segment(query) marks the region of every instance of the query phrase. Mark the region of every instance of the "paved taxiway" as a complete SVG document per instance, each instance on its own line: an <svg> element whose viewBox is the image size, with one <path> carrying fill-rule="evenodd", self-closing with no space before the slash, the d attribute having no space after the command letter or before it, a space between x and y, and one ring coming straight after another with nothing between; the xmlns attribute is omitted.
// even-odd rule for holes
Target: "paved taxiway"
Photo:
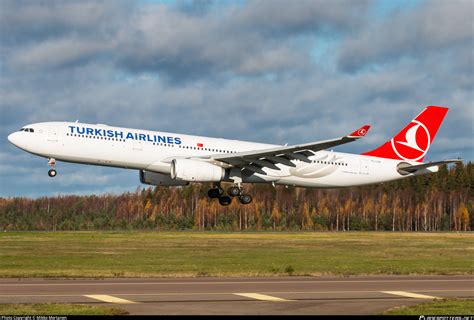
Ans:
<svg viewBox="0 0 474 320"><path fill-rule="evenodd" d="M114 304L127 310L132 314L374 314L395 306L408 305L443 297L451 297L474 298L474 277L470 276L366 276L364 277L281 277L237 278L148 278L80 279L69 280L61 279L0 279L0 303L34 303L53 302L99 304Z"/></svg>

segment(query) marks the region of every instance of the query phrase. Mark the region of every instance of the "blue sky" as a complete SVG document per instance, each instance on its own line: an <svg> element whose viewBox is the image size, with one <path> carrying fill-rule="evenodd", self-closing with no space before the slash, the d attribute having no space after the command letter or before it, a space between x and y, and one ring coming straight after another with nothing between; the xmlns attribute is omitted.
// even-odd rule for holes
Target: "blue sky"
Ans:
<svg viewBox="0 0 474 320"><path fill-rule="evenodd" d="M427 160L461 157L467 160L473 160L474 86L473 48L473 2L461 0L447 1L371 1L367 0L307 1L87 1L0 1L0 196L37 196L63 194L94 194L134 190L140 186L137 171L58 163L59 175L53 179L48 177L46 160L23 152L8 143L6 136L27 123L57 120L67 120L213 136L272 143L297 143L337 137L362 124L369 123L373 126L368 136L361 141L337 149L342 151L364 152L384 142L406 124L426 105L443 105L451 108L427 156Z"/></svg>

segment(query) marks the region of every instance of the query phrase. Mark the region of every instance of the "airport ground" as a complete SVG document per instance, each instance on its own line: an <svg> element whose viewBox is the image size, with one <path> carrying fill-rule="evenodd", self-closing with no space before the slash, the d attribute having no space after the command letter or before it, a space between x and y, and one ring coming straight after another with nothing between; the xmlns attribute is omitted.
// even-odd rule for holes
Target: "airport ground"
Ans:
<svg viewBox="0 0 474 320"><path fill-rule="evenodd" d="M474 312L472 304L474 293L473 263L474 259L474 233L360 233L246 233L183 232L6 232L0 235L0 300L4 308L13 303L72 303L76 305L118 307L132 314L378 314L395 307L448 298L463 299L444 301L446 313L451 308Z"/></svg>
<svg viewBox="0 0 474 320"><path fill-rule="evenodd" d="M253 233L187 232L2 232L0 236L0 268L0 277L157 277L233 276L324 275L371 275L375 274L400 275L473 274L474 248L474 233L425 233L373 232L325 233L305 232L301 233L257 232Z"/></svg>
<svg viewBox="0 0 474 320"><path fill-rule="evenodd" d="M448 298L470 299L474 297L473 278L469 276L363 276L341 277L323 276L319 277L241 277L231 278L215 277L197 278L122 278L100 279L22 279L8 278L0 279L0 304L63 303L93 306L115 306L131 314L248 314L269 314L280 315L303 314L379 314L395 307ZM450 303L457 302L460 309L454 310L454 314L474 314L474 300L451 300ZM452 311L442 309L441 315Z"/></svg>

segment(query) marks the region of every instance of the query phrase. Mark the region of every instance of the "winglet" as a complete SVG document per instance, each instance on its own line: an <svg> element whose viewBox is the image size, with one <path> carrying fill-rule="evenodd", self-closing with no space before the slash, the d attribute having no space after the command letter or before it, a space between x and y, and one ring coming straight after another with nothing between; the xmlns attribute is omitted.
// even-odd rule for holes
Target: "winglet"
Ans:
<svg viewBox="0 0 474 320"><path fill-rule="evenodd" d="M371 126L369 125L365 125L361 127L347 136L349 138L360 138L365 136L369 130Z"/></svg>

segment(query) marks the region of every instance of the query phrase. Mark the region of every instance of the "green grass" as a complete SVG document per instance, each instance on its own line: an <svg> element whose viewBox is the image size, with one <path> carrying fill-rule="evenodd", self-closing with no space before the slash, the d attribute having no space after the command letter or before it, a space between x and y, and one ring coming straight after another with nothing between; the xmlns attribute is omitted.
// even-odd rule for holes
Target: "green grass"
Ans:
<svg viewBox="0 0 474 320"><path fill-rule="evenodd" d="M409 274L473 274L474 256L474 233L402 233L382 232L318 233L270 233L164 232L0 232L0 277L134 277L157 276L212 276L314 275Z"/></svg>
<svg viewBox="0 0 474 320"><path fill-rule="evenodd" d="M474 300L452 299L444 299L421 303L413 306L405 306L393 308L383 313L385 315L464 315L466 316L474 314Z"/></svg>
<svg viewBox="0 0 474 320"><path fill-rule="evenodd" d="M121 315L128 314L128 312L119 308L103 306L96 306L76 304L46 303L40 303L38 304L0 304L0 315Z"/></svg>

